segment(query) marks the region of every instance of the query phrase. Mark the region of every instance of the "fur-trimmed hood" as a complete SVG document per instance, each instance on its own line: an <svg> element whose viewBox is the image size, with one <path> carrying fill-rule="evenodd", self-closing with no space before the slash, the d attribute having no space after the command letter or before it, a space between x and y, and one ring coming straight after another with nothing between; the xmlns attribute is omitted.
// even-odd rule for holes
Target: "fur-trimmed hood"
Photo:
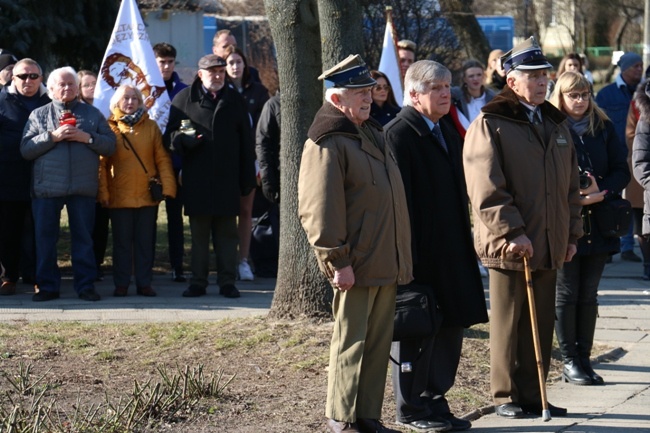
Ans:
<svg viewBox="0 0 650 433"><path fill-rule="evenodd" d="M521 103L513 90L506 86L505 88L480 110L484 113L507 117L511 119L525 122L529 122L528 116L526 112L526 107ZM539 106L543 117L550 120L556 124L559 124L566 119L566 115L559 111L554 105L546 101Z"/></svg>
<svg viewBox="0 0 650 433"><path fill-rule="evenodd" d="M650 80L642 82L638 85L633 98L635 104L638 110L640 115L639 119L645 122L650 123L650 96L647 95L650 91Z"/></svg>
<svg viewBox="0 0 650 433"><path fill-rule="evenodd" d="M330 103L326 102L318 111L308 132L308 137L313 141L317 143L326 136L332 134L344 134L359 135L358 131L354 123L347 118L343 113ZM383 131L382 127L374 118L369 118L364 124L369 125L381 132Z"/></svg>

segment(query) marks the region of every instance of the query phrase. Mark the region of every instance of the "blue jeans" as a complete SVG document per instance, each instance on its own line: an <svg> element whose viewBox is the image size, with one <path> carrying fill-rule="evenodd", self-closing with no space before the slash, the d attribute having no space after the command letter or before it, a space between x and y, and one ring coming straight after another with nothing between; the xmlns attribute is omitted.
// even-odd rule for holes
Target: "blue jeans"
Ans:
<svg viewBox="0 0 650 433"><path fill-rule="evenodd" d="M92 233L95 219L95 197L89 197L74 195L61 197L49 198L36 198L32 200L32 205L35 227L36 249L36 282L40 291L59 292L61 283L61 277L57 262L58 258L57 249L57 244L59 236L61 211L65 204L69 221L71 241L71 254L74 279L74 289L78 293L85 289L93 288L97 272L93 249Z"/></svg>
<svg viewBox="0 0 650 433"><path fill-rule="evenodd" d="M624 236L620 238L621 242L621 252L629 251L633 251L634 245L634 224L630 224L629 230L627 234Z"/></svg>

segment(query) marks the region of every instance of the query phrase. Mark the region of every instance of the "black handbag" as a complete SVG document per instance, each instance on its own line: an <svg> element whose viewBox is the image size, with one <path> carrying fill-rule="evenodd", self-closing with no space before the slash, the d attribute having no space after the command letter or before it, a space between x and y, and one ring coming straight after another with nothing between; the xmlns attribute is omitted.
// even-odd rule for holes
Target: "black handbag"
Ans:
<svg viewBox="0 0 650 433"><path fill-rule="evenodd" d="M430 337L435 334L442 321L442 315L437 305L434 293L433 288L427 285L411 283L410 284L398 287L397 291L393 333L392 341L400 341L414 339L425 339Z"/></svg>
<svg viewBox="0 0 650 433"><path fill-rule="evenodd" d="M160 202L164 200L163 189L162 184L160 180L157 176L150 176L148 185L152 200L156 202ZM124 133L121 133L123 138L133 152L138 161L147 175L149 174L148 171L130 141Z"/></svg>
<svg viewBox="0 0 650 433"><path fill-rule="evenodd" d="M618 238L624 236L628 233L632 219L632 207L628 200L618 197L594 204L588 211L593 218L591 219L596 223L599 233L606 238Z"/></svg>

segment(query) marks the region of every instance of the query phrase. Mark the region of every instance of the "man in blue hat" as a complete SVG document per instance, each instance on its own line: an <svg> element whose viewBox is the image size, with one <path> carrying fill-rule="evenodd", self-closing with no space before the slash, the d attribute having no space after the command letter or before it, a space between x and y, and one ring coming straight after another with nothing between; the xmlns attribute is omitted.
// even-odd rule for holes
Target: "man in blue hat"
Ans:
<svg viewBox="0 0 650 433"><path fill-rule="evenodd" d="M299 214L302 225L313 248L320 268L334 289L333 303L334 327L330 349L326 411L328 431L334 433L351 432L374 433L398 432L384 427L380 421L395 310L396 286L412 281L409 217L403 185L395 157L384 143L380 125L370 118L371 89L376 83L362 59L357 55L352 55L318 77L325 80L326 88L326 101L313 119L303 151L298 184Z"/></svg>
<svg viewBox="0 0 650 433"><path fill-rule="evenodd" d="M502 63L506 72L506 87L490 103L486 104L467 132L463 154L468 193L473 210L475 249L485 267L489 268L490 315L490 343L491 391L498 416L517 419L527 413L542 415L542 405L524 272L523 256L527 255L530 260L545 381L550 362L555 315L556 272L576 254L578 238L582 236L581 210L577 159L565 115L545 100L550 65L532 36L502 57ZM566 416L566 409L548 405L552 416Z"/></svg>
<svg viewBox="0 0 650 433"><path fill-rule="evenodd" d="M598 93L595 100L599 107L603 109L613 122L620 143L626 143L625 130L627 116L634 93L643 76L643 62L641 56L633 52L627 52L622 55L617 64L621 70L614 82L602 88ZM626 261L639 262L643 260L633 251L634 245L634 232L641 235L641 223L643 211L642 189L633 178L625 192L627 199L631 201L635 213L634 222L635 227L631 226L629 234L621 238L621 259ZM644 257L644 264L650 264L650 245L639 235L639 244Z"/></svg>

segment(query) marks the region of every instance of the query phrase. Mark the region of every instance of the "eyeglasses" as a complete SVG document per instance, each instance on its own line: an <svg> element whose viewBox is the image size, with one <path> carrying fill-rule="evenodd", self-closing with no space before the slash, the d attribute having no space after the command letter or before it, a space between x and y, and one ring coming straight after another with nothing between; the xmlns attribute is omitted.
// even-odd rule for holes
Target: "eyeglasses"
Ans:
<svg viewBox="0 0 650 433"><path fill-rule="evenodd" d="M41 75L36 73L26 73L22 74L14 74L13 76L18 78L24 81L25 80L28 78L32 80L34 80L38 79Z"/></svg>
<svg viewBox="0 0 650 433"><path fill-rule="evenodd" d="M581 99L584 101L590 100L591 92L585 92L581 93L573 92L571 93L563 93L570 99L574 101Z"/></svg>
<svg viewBox="0 0 650 433"><path fill-rule="evenodd" d="M376 85L375 84L374 89L379 91L384 90L389 90L390 88L390 86L386 84L387 85Z"/></svg>

